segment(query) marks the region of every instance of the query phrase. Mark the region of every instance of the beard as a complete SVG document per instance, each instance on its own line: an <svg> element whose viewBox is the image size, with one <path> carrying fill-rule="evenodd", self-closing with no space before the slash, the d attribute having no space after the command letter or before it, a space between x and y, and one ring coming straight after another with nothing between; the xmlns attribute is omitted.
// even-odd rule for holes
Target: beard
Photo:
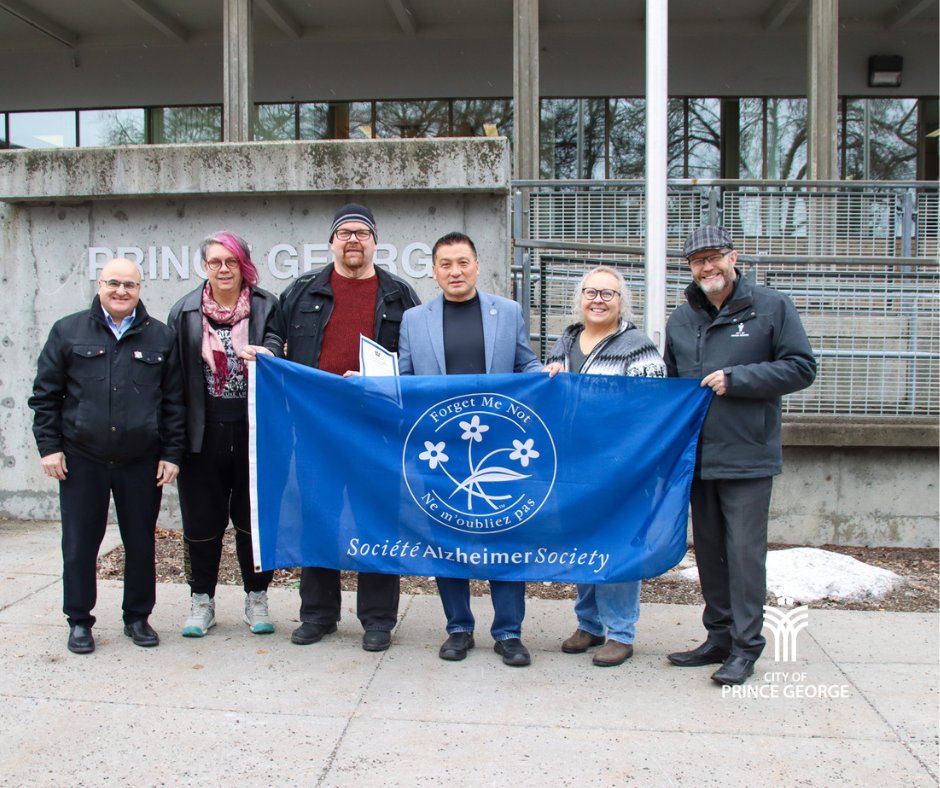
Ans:
<svg viewBox="0 0 940 788"><path fill-rule="evenodd" d="M718 278L712 278L707 282L699 280L696 283L700 290L707 295L711 295L723 292L731 287L734 280L727 274L721 273Z"/></svg>

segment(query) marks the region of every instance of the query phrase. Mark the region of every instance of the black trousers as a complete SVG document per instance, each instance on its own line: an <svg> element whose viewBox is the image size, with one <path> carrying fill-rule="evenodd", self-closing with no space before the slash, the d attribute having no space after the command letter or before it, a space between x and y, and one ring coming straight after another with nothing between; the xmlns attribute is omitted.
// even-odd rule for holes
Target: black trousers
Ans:
<svg viewBox="0 0 940 788"><path fill-rule="evenodd" d="M358 576L357 595L357 616L365 630L392 631L397 621L400 592L400 579L398 575L360 572ZM301 574L300 591L301 602L300 619L304 623L332 624L341 620L341 601L340 572L334 569L315 567L304 567Z"/></svg>
<svg viewBox="0 0 940 788"><path fill-rule="evenodd" d="M255 572L251 533L247 422L207 422L201 452L187 455L184 459L178 481L184 540L184 570L192 593L215 595L223 544L223 536L231 519L235 532L236 550L245 592L266 590L273 576L273 571Z"/></svg>
<svg viewBox="0 0 940 788"><path fill-rule="evenodd" d="M70 625L93 625L97 619L91 614L97 602L96 565L99 548L106 531L110 499L113 494L120 533L125 551L123 607L123 618L126 623L147 618L155 605L155 557L154 534L163 490L156 485L157 458L118 465L102 463L74 454L67 454L66 461L68 472L65 480L60 482L60 504L62 524L63 582L63 609Z"/></svg>
<svg viewBox="0 0 940 788"><path fill-rule="evenodd" d="M708 640L738 656L756 661L767 642L761 634L766 593L766 564L768 517L773 478L704 480L695 477L693 481L690 495L694 544L702 592L705 602L703 622L708 632Z"/></svg>

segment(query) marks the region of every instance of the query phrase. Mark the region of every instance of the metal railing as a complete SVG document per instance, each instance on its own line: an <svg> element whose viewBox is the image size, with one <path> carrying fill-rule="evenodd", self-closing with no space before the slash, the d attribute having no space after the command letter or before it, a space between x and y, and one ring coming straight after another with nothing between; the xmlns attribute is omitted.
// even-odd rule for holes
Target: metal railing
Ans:
<svg viewBox="0 0 940 788"><path fill-rule="evenodd" d="M788 294L799 311L818 360L818 376L812 387L784 399L787 414L873 416L905 418L940 415L940 265L938 261L938 184L923 182L670 181L667 212L666 315L685 300L684 291L691 279L680 249L688 232L703 223L723 223L734 236L743 275ZM543 359L564 326L571 321L572 291L585 270L599 263L618 267L632 291L634 321L643 325L645 285L645 198L643 181L518 181L514 206L515 281L517 297L529 318L532 339Z"/></svg>

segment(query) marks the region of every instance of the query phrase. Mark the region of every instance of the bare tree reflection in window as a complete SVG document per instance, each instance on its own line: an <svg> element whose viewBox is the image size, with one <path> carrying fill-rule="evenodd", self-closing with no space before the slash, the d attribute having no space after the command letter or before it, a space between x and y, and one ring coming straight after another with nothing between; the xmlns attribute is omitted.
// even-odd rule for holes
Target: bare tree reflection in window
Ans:
<svg viewBox="0 0 940 788"><path fill-rule="evenodd" d="M447 101L439 100L430 101L414 100L412 101L384 101L376 102L376 136L380 138L421 138L449 136L449 109Z"/></svg>
<svg viewBox="0 0 940 788"><path fill-rule="evenodd" d="M645 100L641 98L620 98L611 100L610 107L611 127L610 131L609 172L612 179L642 179L645 173Z"/></svg>
<svg viewBox="0 0 940 788"><path fill-rule="evenodd" d="M262 104L255 107L255 116L253 130L254 139L260 141L283 140L292 140L296 138L296 104L285 103L283 104Z"/></svg>
<svg viewBox="0 0 940 788"><path fill-rule="evenodd" d="M720 149L721 137L720 114L720 100L716 98L690 98L687 102L687 164L685 178L716 178L720 176Z"/></svg>
<svg viewBox="0 0 940 788"><path fill-rule="evenodd" d="M917 137L917 99L875 98L871 99L859 98L846 100L846 133L843 142L845 150L845 167L844 178L871 180L898 180L916 178Z"/></svg>
<svg viewBox="0 0 940 788"><path fill-rule="evenodd" d="M512 139L513 127L512 99L469 99L467 100L453 100L453 136L462 137L485 136L503 136Z"/></svg>
<svg viewBox="0 0 940 788"><path fill-rule="evenodd" d="M131 110L123 109L119 110L105 110L96 112L97 128L97 133L94 138L90 138L80 116L80 135L82 145L96 144L111 146L141 144L146 142L145 119L145 113L143 109ZM81 116L87 115L83 111Z"/></svg>
<svg viewBox="0 0 940 788"><path fill-rule="evenodd" d="M767 170L767 177L771 179L802 179L806 178L807 156L806 142L807 138L806 125L807 103L805 99L767 98L766 102L767 144L766 148Z"/></svg>
<svg viewBox="0 0 940 788"><path fill-rule="evenodd" d="M166 107L156 110L151 114L154 143L176 143L219 142L222 138L222 106L198 106L196 107Z"/></svg>
<svg viewBox="0 0 940 788"><path fill-rule="evenodd" d="M605 178L605 145L606 99L548 99L542 101L540 144L541 162L540 171L543 178Z"/></svg>

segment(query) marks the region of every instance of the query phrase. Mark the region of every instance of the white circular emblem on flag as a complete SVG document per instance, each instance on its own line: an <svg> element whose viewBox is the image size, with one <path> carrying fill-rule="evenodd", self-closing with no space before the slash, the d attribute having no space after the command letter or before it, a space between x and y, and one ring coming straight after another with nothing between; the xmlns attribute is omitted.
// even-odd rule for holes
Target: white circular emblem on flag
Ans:
<svg viewBox="0 0 940 788"><path fill-rule="evenodd" d="M543 506L553 487L557 465L555 446L548 428L535 411L517 400L495 393L474 393L443 400L426 410L413 425L405 441L402 462L405 481L413 500L429 516L442 525L468 533L490 533L510 530L529 520Z"/></svg>

